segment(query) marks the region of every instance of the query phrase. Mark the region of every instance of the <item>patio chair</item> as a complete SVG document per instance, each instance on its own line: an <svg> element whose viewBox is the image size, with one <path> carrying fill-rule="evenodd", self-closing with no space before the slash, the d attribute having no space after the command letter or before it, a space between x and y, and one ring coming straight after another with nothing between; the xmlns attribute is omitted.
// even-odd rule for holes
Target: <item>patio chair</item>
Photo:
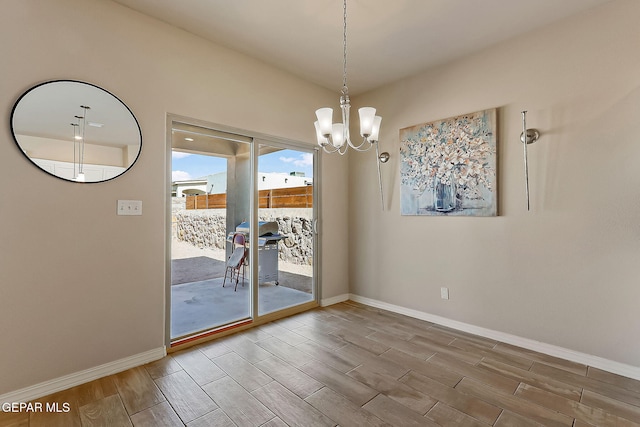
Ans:
<svg viewBox="0 0 640 427"><path fill-rule="evenodd" d="M235 274L235 286L234 290L236 292L241 270L242 268L242 286L244 286L245 275L247 254L246 239L245 235L241 233L234 233L231 240L233 249L232 253L226 263L225 276L223 282L223 288L225 285L227 276L230 271L231 275L230 280L233 281Z"/></svg>

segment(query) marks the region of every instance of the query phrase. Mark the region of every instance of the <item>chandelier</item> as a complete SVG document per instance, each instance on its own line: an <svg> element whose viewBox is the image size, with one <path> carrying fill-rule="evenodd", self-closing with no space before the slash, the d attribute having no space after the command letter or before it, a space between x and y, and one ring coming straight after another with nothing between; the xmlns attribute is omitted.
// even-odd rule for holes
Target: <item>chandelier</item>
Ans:
<svg viewBox="0 0 640 427"><path fill-rule="evenodd" d="M343 12L343 83L340 100L340 106L342 114L342 123L332 123L333 117L333 109L328 107L316 110L317 121L314 122L318 143L326 153L332 153L337 152L341 155L345 154L350 146L357 151L366 151L377 143L382 118L375 115L377 109L370 107L359 108L360 128L360 133L362 140L359 144L355 144L351 141L349 124L350 104L347 83L347 11L346 0L344 0Z"/></svg>

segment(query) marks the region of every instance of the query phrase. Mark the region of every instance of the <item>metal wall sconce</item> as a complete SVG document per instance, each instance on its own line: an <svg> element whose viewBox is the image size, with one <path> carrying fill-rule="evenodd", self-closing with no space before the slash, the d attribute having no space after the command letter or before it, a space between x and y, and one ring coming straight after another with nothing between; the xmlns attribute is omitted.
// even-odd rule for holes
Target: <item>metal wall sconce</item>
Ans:
<svg viewBox="0 0 640 427"><path fill-rule="evenodd" d="M378 157L381 163L386 163L389 161L390 157L389 153L387 152L383 152L378 155Z"/></svg>
<svg viewBox="0 0 640 427"><path fill-rule="evenodd" d="M527 203L527 212L530 208L529 184L528 175L528 165L527 146L538 141L540 134L538 130L534 129L527 129L526 122L526 115L527 111L522 111L522 126L523 130L520 136L520 141L523 143L524 157L525 187Z"/></svg>
<svg viewBox="0 0 640 427"><path fill-rule="evenodd" d="M379 150L379 146L376 142L375 146L376 148L378 178L379 184L379 188L381 197L381 201L382 211L385 207L383 190L381 173L380 164L389 162L390 156L388 152L384 152L380 153Z"/></svg>

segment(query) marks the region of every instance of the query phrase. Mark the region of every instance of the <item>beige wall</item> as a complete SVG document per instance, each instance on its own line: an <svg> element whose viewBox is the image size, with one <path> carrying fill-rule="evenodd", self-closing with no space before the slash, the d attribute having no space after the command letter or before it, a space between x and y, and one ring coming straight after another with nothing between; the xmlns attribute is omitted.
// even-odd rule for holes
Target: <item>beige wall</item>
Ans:
<svg viewBox="0 0 640 427"><path fill-rule="evenodd" d="M421 75L401 81L355 99L359 105L374 105L383 117L381 147L393 156L383 171L389 206L380 212L373 156L350 157L350 291L357 295L497 331L640 367L640 316L637 311L640 300L640 176L638 165L640 161L640 47L640 2L633 0L617 1ZM399 128L494 107L498 108L499 216L493 218L400 216L398 137ZM525 209L520 110L528 109L528 125L542 131L541 140L529 148L532 211ZM440 286L450 287L450 301L440 300Z"/></svg>
<svg viewBox="0 0 640 427"><path fill-rule="evenodd" d="M336 94L311 85L256 61L210 43L106 0L24 0L4 2L0 22L0 57L3 63L0 84L0 115L4 118L0 140L0 179L3 183L0 230L0 395L164 346L165 249L167 188L165 120L170 113L314 144L313 117L316 106L335 102ZM67 78L93 83L115 94L133 111L141 126L143 138L142 154L132 170L110 182L89 185L73 184L56 179L32 166L13 143L8 123L13 102L28 88L43 81ZM322 200L330 209L322 215L325 243L322 255L329 268L323 269L323 299L348 293L346 248L335 244L346 232L347 193L342 184L347 176L345 159L327 158L322 162L324 176ZM117 199L143 200L143 217L116 217Z"/></svg>

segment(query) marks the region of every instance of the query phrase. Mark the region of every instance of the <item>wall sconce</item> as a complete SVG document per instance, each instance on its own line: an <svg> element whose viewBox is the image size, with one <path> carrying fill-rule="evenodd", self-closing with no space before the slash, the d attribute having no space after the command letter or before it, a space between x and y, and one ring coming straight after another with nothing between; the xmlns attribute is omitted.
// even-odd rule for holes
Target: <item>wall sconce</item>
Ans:
<svg viewBox="0 0 640 427"><path fill-rule="evenodd" d="M524 157L525 189L527 202L527 211L531 210L530 209L529 184L528 177L528 165L527 146L538 141L540 134L538 130L534 129L527 129L526 122L526 115L527 111L522 111L522 126L523 130L520 136L520 141L523 143Z"/></svg>
<svg viewBox="0 0 640 427"><path fill-rule="evenodd" d="M381 197L381 201L382 211L385 207L384 198L381 173L380 164L383 163L387 163L390 158L389 152L385 152L379 153L379 146L376 142L375 148L376 146L377 166L378 178L379 184L379 188Z"/></svg>

